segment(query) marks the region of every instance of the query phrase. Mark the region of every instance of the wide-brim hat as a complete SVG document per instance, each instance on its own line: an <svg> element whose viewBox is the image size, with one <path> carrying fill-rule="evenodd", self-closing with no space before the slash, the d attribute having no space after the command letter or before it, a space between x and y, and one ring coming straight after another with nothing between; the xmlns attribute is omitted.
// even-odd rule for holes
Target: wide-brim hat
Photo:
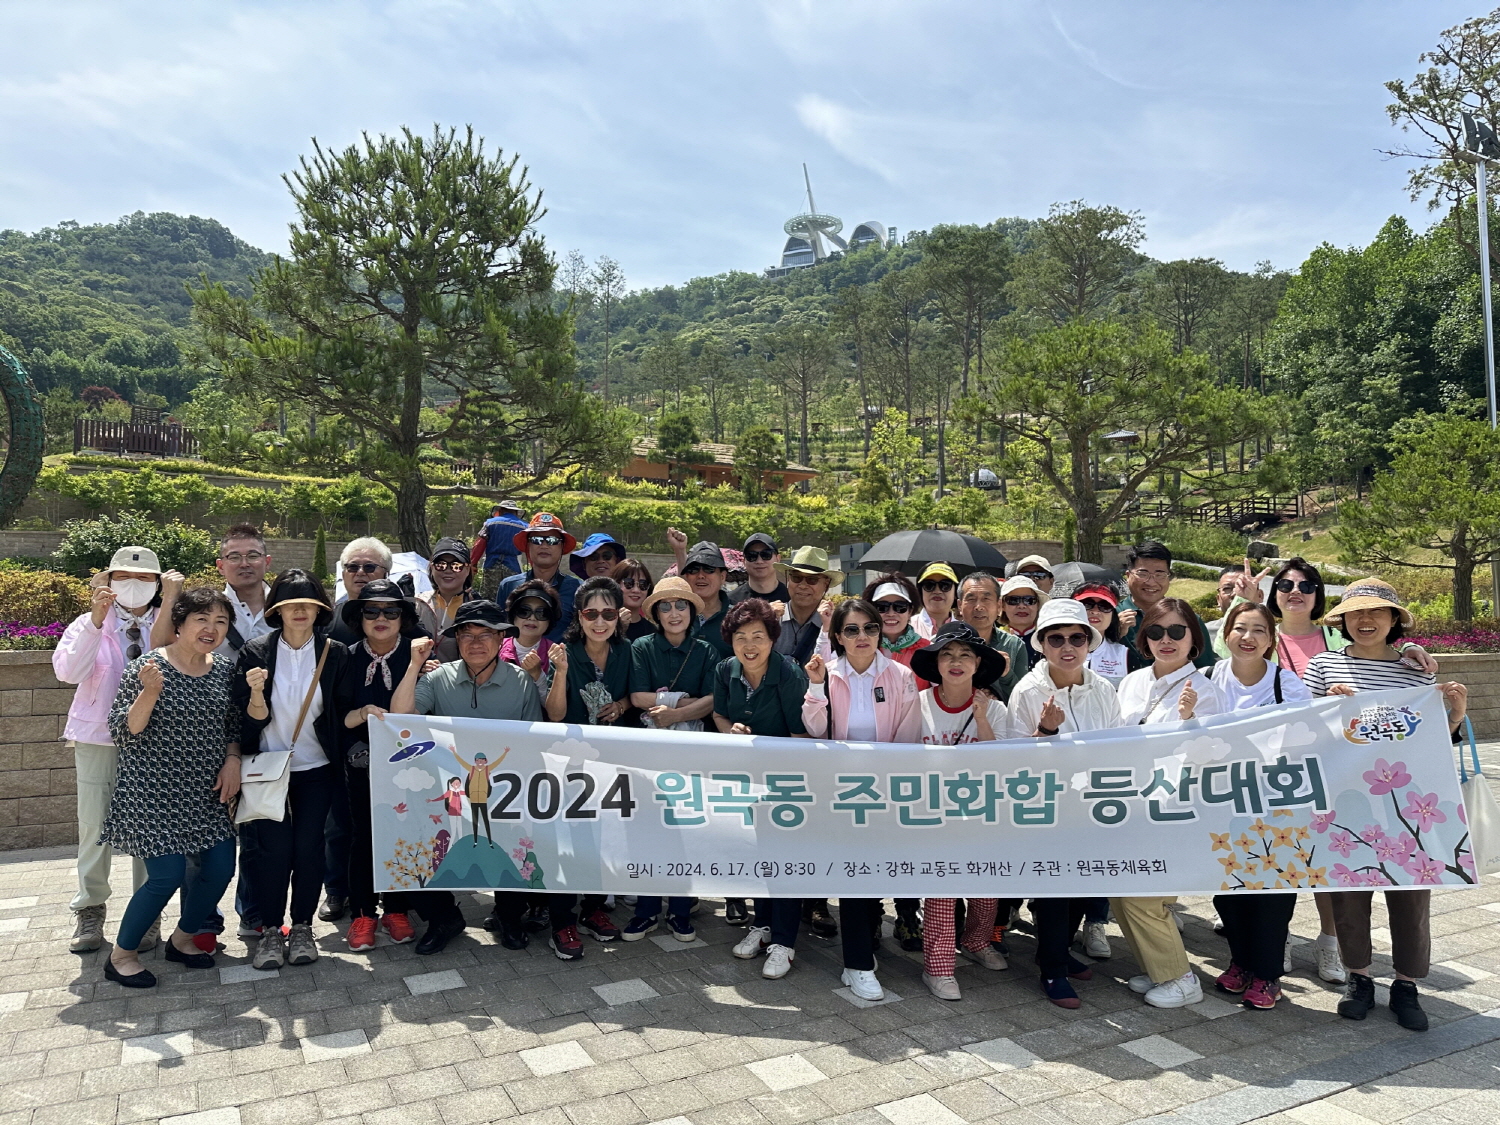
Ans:
<svg viewBox="0 0 1500 1125"><path fill-rule="evenodd" d="M653 608L659 601L682 599L689 601L700 615L704 612L704 604L685 579L675 576L668 576L657 582L652 592L642 603L641 614L647 621L653 621L652 612Z"/></svg>
<svg viewBox="0 0 1500 1125"><path fill-rule="evenodd" d="M317 607L319 611L314 627L326 627L332 620L334 611L323 588L311 575L299 569L289 569L278 576L269 590L262 615L268 621L280 618L280 609L284 606L295 604L308 604Z"/></svg>
<svg viewBox="0 0 1500 1125"><path fill-rule="evenodd" d="M987 688L1005 675L1009 669L1009 656L989 646L972 627L962 621L951 621L943 624L934 635L930 645L914 652L911 661L911 670L916 676L935 684L941 683L942 678L937 666L937 654L943 647L956 642L965 644L978 655L979 665L973 680L975 686Z"/></svg>
<svg viewBox="0 0 1500 1125"><path fill-rule="evenodd" d="M519 504L513 500L504 500L495 505L498 510L505 511L512 511L520 514L522 510Z"/></svg>
<svg viewBox="0 0 1500 1125"><path fill-rule="evenodd" d="M157 553L148 548L130 545L119 548L113 555L105 573L116 570L126 570L152 573L160 576L163 572Z"/></svg>
<svg viewBox="0 0 1500 1125"><path fill-rule="evenodd" d="M1051 628L1067 625L1077 625L1083 627L1089 635L1089 652L1095 649L1105 640L1099 630L1089 623L1086 608L1080 602L1070 599L1055 599L1042 606L1034 629L1029 638L1029 645L1038 652L1043 652L1042 633Z"/></svg>
<svg viewBox="0 0 1500 1125"><path fill-rule="evenodd" d="M535 533L545 533L562 535L563 541L563 553L571 553L577 546L577 539L566 531L560 519L552 513L543 511L533 515L526 529L518 532L513 536L513 546L519 552L525 552L528 535Z"/></svg>
<svg viewBox="0 0 1500 1125"><path fill-rule="evenodd" d="M784 575L791 573L818 575L828 578L830 588L840 585L845 577L844 572L830 570L828 566L828 556L826 550L812 546L804 546L796 549L790 561L775 563L775 570Z"/></svg>
<svg viewBox="0 0 1500 1125"><path fill-rule="evenodd" d="M594 533L587 537L584 542L571 551L570 567L574 574L581 578L588 576L585 565L587 559L598 550L607 545L615 547L623 560L629 552L626 547L607 533Z"/></svg>
<svg viewBox="0 0 1500 1125"><path fill-rule="evenodd" d="M396 581L389 579L376 579L367 583L356 596L348 599L339 607L339 614L343 624L357 634L362 633L362 615L364 606L369 603L380 602L394 602L399 604L402 610L401 626L404 632L413 628L418 624L418 612L414 601L406 596L402 588Z"/></svg>
<svg viewBox="0 0 1500 1125"><path fill-rule="evenodd" d="M443 637L454 637L461 626L473 624L481 625L502 634L516 632L518 627L504 620L502 609L493 601L486 599L478 599L462 604L457 611L453 622L441 632Z"/></svg>
<svg viewBox="0 0 1500 1125"><path fill-rule="evenodd" d="M1385 608L1394 610L1403 628L1414 628L1415 618L1401 603L1396 590L1386 582L1374 577L1359 580L1346 587L1339 604L1325 614L1325 622L1339 626L1345 613L1356 610Z"/></svg>

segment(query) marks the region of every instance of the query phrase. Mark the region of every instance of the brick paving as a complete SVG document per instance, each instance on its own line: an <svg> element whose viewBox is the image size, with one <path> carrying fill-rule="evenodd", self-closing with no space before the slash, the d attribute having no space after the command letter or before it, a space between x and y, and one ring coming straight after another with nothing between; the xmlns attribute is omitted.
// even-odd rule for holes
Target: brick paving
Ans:
<svg viewBox="0 0 1500 1125"><path fill-rule="evenodd" d="M1078 986L1083 1007L1063 1012L1039 995L1029 937L1015 934L1009 972L960 965L961 1003L935 1001L921 984L919 955L902 954L887 938L879 955L882 983L899 1001L869 1006L840 991L840 945L801 935L794 969L780 982L762 979L759 962L737 961L729 949L743 932L723 925L719 903L707 899L695 921L702 942L586 943L582 963L560 963L541 942L514 953L476 926L435 957L417 958L408 944L351 955L337 926L315 923L323 958L315 965L257 974L231 924L217 970L196 972L145 954L160 985L136 992L102 980L103 951L80 956L67 952L73 875L69 848L0 853L0 1125L106 1125L159 1121L179 1125L385 1125L393 1123L552 1125L918 1125L1274 1121L1317 1125L1500 1120L1500 878L1433 896L1434 971L1422 988L1434 1029L1423 1036L1402 1031L1382 1006L1360 1025L1335 1016L1336 991L1312 971L1316 912L1305 897L1293 922L1295 972L1283 980L1288 999L1271 1012L1250 1011L1211 995L1211 980L1227 963L1206 899L1184 900L1187 948L1210 996L1202 1005L1167 1011L1147 1008L1122 982L1137 969L1113 926L1114 957ZM459 896L472 923L488 909L489 895ZM1487 767L1500 762L1500 743L1483 747ZM115 886L129 886L128 866L119 861ZM118 897L106 932L112 936L124 900Z"/></svg>

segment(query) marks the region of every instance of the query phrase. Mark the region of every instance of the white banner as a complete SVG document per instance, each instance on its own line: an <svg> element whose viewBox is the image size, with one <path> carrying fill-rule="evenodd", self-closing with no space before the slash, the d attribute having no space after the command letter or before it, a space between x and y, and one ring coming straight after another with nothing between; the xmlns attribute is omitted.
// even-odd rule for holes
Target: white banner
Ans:
<svg viewBox="0 0 1500 1125"><path fill-rule="evenodd" d="M1318 699L1184 723L955 747L875 744L395 715L371 725L371 790L376 886L387 891L427 888L764 897L1081 896L1199 894L1349 887L1473 884L1467 831L1442 701L1433 688Z"/></svg>

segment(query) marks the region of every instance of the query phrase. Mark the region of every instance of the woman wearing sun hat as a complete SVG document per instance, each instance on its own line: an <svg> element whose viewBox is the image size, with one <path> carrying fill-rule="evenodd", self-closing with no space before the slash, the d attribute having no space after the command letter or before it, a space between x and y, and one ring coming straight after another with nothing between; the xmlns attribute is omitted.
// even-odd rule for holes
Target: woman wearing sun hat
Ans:
<svg viewBox="0 0 1500 1125"><path fill-rule="evenodd" d="M1413 615L1402 605L1395 589L1379 578L1362 578L1346 588L1340 604L1324 616L1350 642L1344 650L1320 652L1309 661L1304 678L1313 696L1352 695L1372 690L1408 688L1435 684L1435 676L1406 665L1394 645L1414 623ZM1385 892L1395 974L1388 1004L1402 1027L1426 1031L1429 1021L1419 1002L1416 980L1428 975L1430 959L1430 889L1406 889ZM1363 1021L1376 1001L1372 976L1371 914L1373 890L1345 890L1333 896L1334 923L1349 982L1336 1010L1345 1018ZM1455 735L1466 713L1467 689L1462 683L1448 682L1437 685L1444 698L1450 735Z"/></svg>
<svg viewBox="0 0 1500 1125"><path fill-rule="evenodd" d="M1124 632L1119 621L1119 594L1109 584L1093 583L1079 588L1070 596L1085 607L1089 622L1102 635L1103 640L1089 655L1089 668L1117 687L1127 674L1144 663L1123 641Z"/></svg>
<svg viewBox="0 0 1500 1125"><path fill-rule="evenodd" d="M607 533L599 532L590 535L570 553L570 570L582 580L595 576L609 577L615 566L626 559L628 553L626 547Z"/></svg>
<svg viewBox="0 0 1500 1125"><path fill-rule="evenodd" d="M921 610L913 620L912 625L919 635L930 640L942 625L953 618L957 597L958 575L947 562L932 562L925 567L917 581L921 597Z"/></svg>

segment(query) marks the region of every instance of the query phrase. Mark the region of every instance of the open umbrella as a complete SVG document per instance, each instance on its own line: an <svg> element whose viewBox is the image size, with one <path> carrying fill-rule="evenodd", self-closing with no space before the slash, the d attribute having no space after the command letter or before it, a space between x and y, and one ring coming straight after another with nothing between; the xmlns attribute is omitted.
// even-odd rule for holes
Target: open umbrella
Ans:
<svg viewBox="0 0 1500 1125"><path fill-rule="evenodd" d="M1053 590L1054 595L1067 596L1083 586L1093 584L1103 584L1118 588L1121 576L1118 572L1096 564L1084 562L1065 562L1053 568L1054 585Z"/></svg>
<svg viewBox="0 0 1500 1125"><path fill-rule="evenodd" d="M947 530L929 530L900 531L887 536L871 547L857 565L864 570L898 571L915 579L930 562L947 562L961 578L978 569L1002 576L1007 560L995 547L975 537Z"/></svg>

